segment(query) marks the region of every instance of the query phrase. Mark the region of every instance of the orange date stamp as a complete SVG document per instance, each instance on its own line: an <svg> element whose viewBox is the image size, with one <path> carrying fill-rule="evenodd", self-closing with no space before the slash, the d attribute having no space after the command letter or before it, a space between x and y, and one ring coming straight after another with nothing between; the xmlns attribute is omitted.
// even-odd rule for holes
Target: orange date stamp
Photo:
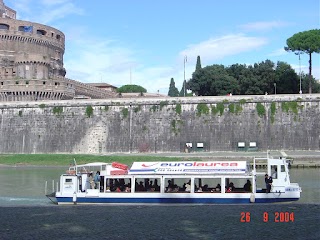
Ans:
<svg viewBox="0 0 320 240"><path fill-rule="evenodd" d="M281 211L277 212L268 213L270 212L263 212L261 218L263 222L293 222L295 221L295 217L294 212L284 212ZM240 215L240 222L246 223L251 222L251 213L249 212L241 212Z"/></svg>

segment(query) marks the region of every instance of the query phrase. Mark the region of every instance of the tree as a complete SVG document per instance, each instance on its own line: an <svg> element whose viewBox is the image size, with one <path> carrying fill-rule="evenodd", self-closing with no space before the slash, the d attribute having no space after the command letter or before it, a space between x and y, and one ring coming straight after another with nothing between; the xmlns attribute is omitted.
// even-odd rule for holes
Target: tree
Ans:
<svg viewBox="0 0 320 240"><path fill-rule="evenodd" d="M287 51L291 51L299 54L302 52L307 53L309 56L309 93L312 93L312 53L319 53L320 51L320 29L315 29L313 30L312 30L301 32L295 34L286 41L287 45L283 48Z"/></svg>
<svg viewBox="0 0 320 240"><path fill-rule="evenodd" d="M187 91L186 80L184 80L181 90L179 93L179 96L182 97L187 96Z"/></svg>
<svg viewBox="0 0 320 240"><path fill-rule="evenodd" d="M168 96L173 97L177 97L179 95L179 91L178 90L175 86L174 78L171 78L170 85L168 93Z"/></svg>
<svg viewBox="0 0 320 240"><path fill-rule="evenodd" d="M196 71L202 68L201 65L201 63L200 56L197 56L197 59L195 71Z"/></svg>
<svg viewBox="0 0 320 240"><path fill-rule="evenodd" d="M264 61L260 62L262 63L255 63L253 67L253 72L255 79L255 84L259 90L254 94L264 94L265 92L270 93L275 93L275 90L276 78L274 69L275 65L272 61L268 60Z"/></svg>
<svg viewBox="0 0 320 240"><path fill-rule="evenodd" d="M299 77L295 71L290 65L284 62L279 61L275 69L275 80L277 91L277 93L290 94L294 94L299 92L299 87L300 89L299 82Z"/></svg>
<svg viewBox="0 0 320 240"><path fill-rule="evenodd" d="M253 70L252 66L248 66L240 64L233 64L226 69L229 75L235 78L237 81L239 85L239 92L234 92L234 94L239 94L243 95L248 94L255 94L256 90L254 82L255 78L253 75Z"/></svg>
<svg viewBox="0 0 320 240"><path fill-rule="evenodd" d="M119 93L146 93L147 91L146 89L141 86L137 85L124 85L117 89L118 94Z"/></svg>
<svg viewBox="0 0 320 240"><path fill-rule="evenodd" d="M207 96L226 95L226 94L238 92L239 86L236 79L228 74L227 70L225 69L223 65L213 65L211 66L207 66L196 71L192 74L192 78L187 83L189 89L194 93L199 96Z"/></svg>

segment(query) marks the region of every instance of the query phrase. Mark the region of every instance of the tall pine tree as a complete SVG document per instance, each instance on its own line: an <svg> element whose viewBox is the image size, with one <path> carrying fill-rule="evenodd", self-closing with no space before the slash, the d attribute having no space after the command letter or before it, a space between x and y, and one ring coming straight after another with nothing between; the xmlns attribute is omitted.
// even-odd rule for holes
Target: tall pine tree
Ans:
<svg viewBox="0 0 320 240"><path fill-rule="evenodd" d="M186 80L184 80L182 88L179 94L180 98L181 97L187 96L187 93Z"/></svg>
<svg viewBox="0 0 320 240"><path fill-rule="evenodd" d="M203 67L201 67L201 63L200 56L197 56L197 60L196 67L195 71L199 70Z"/></svg>
<svg viewBox="0 0 320 240"><path fill-rule="evenodd" d="M179 91L178 90L175 86L174 78L171 78L170 87L169 86L168 96L173 97L177 97L179 95Z"/></svg>

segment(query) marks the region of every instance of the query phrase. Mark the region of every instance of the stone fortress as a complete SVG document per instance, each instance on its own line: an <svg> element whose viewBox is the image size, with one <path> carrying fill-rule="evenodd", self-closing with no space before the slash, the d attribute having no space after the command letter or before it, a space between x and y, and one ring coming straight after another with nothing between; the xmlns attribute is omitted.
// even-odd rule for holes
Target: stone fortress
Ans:
<svg viewBox="0 0 320 240"><path fill-rule="evenodd" d="M87 98L100 99L114 97L116 94L112 91L79 82L71 79L65 78L66 70L63 65L63 57L65 50L65 35L60 31L52 27L33 22L18 20L16 18L16 11L4 5L3 0L0 0L0 101L15 101L50 100L61 100L77 98Z"/></svg>
<svg viewBox="0 0 320 240"><path fill-rule="evenodd" d="M147 98L133 95L116 98L116 94L109 89L109 84L92 85L65 78L66 71L63 66L63 60L65 36L61 31L47 26L26 21L16 20L16 12L4 5L2 0L0 2L0 153L80 153L87 154L138 153L186 152L186 145L189 152L280 150L320 150L320 94L246 95L171 98L158 95ZM95 99L78 101L72 100L79 97Z"/></svg>

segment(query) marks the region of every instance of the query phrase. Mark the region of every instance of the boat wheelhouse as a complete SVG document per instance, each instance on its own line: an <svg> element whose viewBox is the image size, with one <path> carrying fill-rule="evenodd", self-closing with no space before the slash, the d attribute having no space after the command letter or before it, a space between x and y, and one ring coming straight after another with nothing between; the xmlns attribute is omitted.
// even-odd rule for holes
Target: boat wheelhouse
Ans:
<svg viewBox="0 0 320 240"><path fill-rule="evenodd" d="M228 204L245 203L262 203L296 201L300 198L301 189L297 183L291 183L287 161L283 158L276 159L270 158L255 158L250 165L245 161L196 161L174 162L134 162L130 168L126 165L119 163L108 163L98 162L71 166L67 172L61 175L59 189L47 197L54 197L57 204L109 204L168 204L172 203L183 204L217 204L224 203ZM272 187L269 193L266 188L265 173L272 177ZM257 168L257 164L265 164L266 168Z"/></svg>

